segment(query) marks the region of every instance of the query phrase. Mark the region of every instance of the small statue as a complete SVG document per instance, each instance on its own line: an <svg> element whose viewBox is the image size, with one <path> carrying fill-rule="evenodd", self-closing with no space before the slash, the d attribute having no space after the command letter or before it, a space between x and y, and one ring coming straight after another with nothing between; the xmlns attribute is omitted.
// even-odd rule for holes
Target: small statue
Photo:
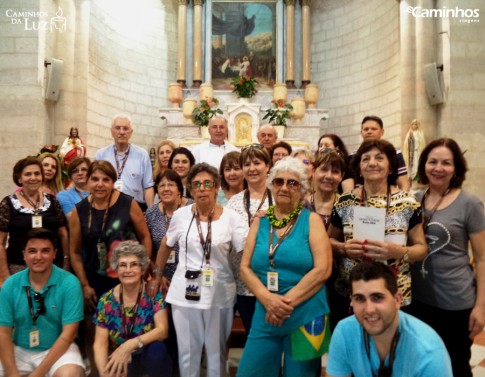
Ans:
<svg viewBox="0 0 485 377"><path fill-rule="evenodd" d="M408 170L408 174L409 180L411 185L416 178L418 173L418 169L419 157L421 153L425 146L425 140L423 132L419 128L421 123L415 118L411 123L410 128L405 137L403 145L403 156L405 160Z"/></svg>
<svg viewBox="0 0 485 377"><path fill-rule="evenodd" d="M72 127L70 130L69 136L65 139L61 147L60 151L60 155L63 159L64 165L67 166L77 157L84 157L86 154L86 148L78 134L78 130L76 127Z"/></svg>

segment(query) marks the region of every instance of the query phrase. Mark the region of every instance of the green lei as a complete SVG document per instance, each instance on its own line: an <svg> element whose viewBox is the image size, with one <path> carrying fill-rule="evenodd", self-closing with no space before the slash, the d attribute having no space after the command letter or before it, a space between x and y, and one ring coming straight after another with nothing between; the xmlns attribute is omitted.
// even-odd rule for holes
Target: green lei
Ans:
<svg viewBox="0 0 485 377"><path fill-rule="evenodd" d="M266 213L266 217L267 217L271 225L277 228L282 228L288 224L292 219L299 215L300 212L303 207L302 202L300 202L297 207L281 220L282 221L278 220L274 214L275 205L273 205L269 206Z"/></svg>

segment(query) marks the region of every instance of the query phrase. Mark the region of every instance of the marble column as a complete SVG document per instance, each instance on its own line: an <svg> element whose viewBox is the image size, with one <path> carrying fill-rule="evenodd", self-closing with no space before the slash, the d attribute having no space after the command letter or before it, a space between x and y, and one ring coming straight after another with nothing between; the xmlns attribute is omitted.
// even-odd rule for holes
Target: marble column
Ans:
<svg viewBox="0 0 485 377"><path fill-rule="evenodd" d="M177 82L182 84L184 88L186 81L186 72L185 68L186 60L186 45L187 23L187 0L178 0L178 46L177 69Z"/></svg>
<svg viewBox="0 0 485 377"><path fill-rule="evenodd" d="M202 7L205 0L194 0L194 38L193 61L193 87L199 88L202 82Z"/></svg>
<svg viewBox="0 0 485 377"><path fill-rule="evenodd" d="M310 16L310 10L311 0L300 0L302 8L302 86L304 87L311 82L311 53L310 48L311 44L310 37L311 39Z"/></svg>
<svg viewBox="0 0 485 377"><path fill-rule="evenodd" d="M288 88L294 88L295 78L295 74L294 57L295 55L294 47L295 13L295 4L296 0L286 0L286 83Z"/></svg>

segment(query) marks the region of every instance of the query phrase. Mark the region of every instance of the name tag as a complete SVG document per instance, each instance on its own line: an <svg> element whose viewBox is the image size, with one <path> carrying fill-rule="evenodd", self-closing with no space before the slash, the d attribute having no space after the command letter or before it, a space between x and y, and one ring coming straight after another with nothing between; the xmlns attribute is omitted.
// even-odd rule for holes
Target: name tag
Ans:
<svg viewBox="0 0 485 377"><path fill-rule="evenodd" d="M29 345L31 349L40 345L40 335L39 330L32 330L29 335Z"/></svg>
<svg viewBox="0 0 485 377"><path fill-rule="evenodd" d="M123 191L123 183L121 179L119 179L115 182L114 187L114 188L121 192Z"/></svg>
<svg viewBox="0 0 485 377"><path fill-rule="evenodd" d="M214 283L214 271L212 268L208 267L207 267L203 269L203 276L202 285L206 287L212 287Z"/></svg>
<svg viewBox="0 0 485 377"><path fill-rule="evenodd" d="M172 264L174 264L176 261L176 255L175 250L172 250L170 253L170 254L167 260L167 263Z"/></svg>
<svg viewBox="0 0 485 377"><path fill-rule="evenodd" d="M276 292L278 291L278 272L274 271L268 271L267 274L267 288L269 291Z"/></svg>
<svg viewBox="0 0 485 377"><path fill-rule="evenodd" d="M38 215L34 215L33 217L32 215L32 228L42 228L42 216Z"/></svg>

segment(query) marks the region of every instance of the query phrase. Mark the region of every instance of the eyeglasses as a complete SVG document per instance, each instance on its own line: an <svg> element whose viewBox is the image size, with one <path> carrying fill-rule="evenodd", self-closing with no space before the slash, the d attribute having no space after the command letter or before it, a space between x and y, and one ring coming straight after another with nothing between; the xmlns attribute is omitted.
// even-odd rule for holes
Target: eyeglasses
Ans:
<svg viewBox="0 0 485 377"><path fill-rule="evenodd" d="M286 180L282 178L274 178L272 182L273 187L276 188L281 188L286 182L287 187L291 188L292 189L296 189L300 187L300 182L294 179L290 179Z"/></svg>
<svg viewBox="0 0 485 377"><path fill-rule="evenodd" d="M284 153L283 151L282 153L276 152L278 153L273 153L273 156L280 157L288 157L289 155L288 153Z"/></svg>
<svg viewBox="0 0 485 377"><path fill-rule="evenodd" d="M40 293L35 293L33 297L35 302L37 302L39 305L36 311L36 317L37 317L46 313L46 309L44 301L44 295Z"/></svg>
<svg viewBox="0 0 485 377"><path fill-rule="evenodd" d="M198 181L193 181L191 184L191 188L196 189L201 189L202 185L205 189L209 189L215 187L215 185L216 185L214 181L206 180L202 182Z"/></svg>
<svg viewBox="0 0 485 377"><path fill-rule="evenodd" d="M177 187L177 184L172 182L167 182L169 183L159 184L158 187L159 188L163 189L168 188L173 188Z"/></svg>
<svg viewBox="0 0 485 377"><path fill-rule="evenodd" d="M118 268L120 270L127 270L128 268L131 269L137 269L141 268L141 264L138 262L133 262L127 263L121 262L123 263L119 263Z"/></svg>
<svg viewBox="0 0 485 377"><path fill-rule="evenodd" d="M263 150L264 148L264 146L258 143L252 143L254 144L247 145L241 148L241 152L245 152L243 151L251 149L253 148L259 150Z"/></svg>
<svg viewBox="0 0 485 377"><path fill-rule="evenodd" d="M88 171L88 168L77 168L72 170L72 174L85 173Z"/></svg>

